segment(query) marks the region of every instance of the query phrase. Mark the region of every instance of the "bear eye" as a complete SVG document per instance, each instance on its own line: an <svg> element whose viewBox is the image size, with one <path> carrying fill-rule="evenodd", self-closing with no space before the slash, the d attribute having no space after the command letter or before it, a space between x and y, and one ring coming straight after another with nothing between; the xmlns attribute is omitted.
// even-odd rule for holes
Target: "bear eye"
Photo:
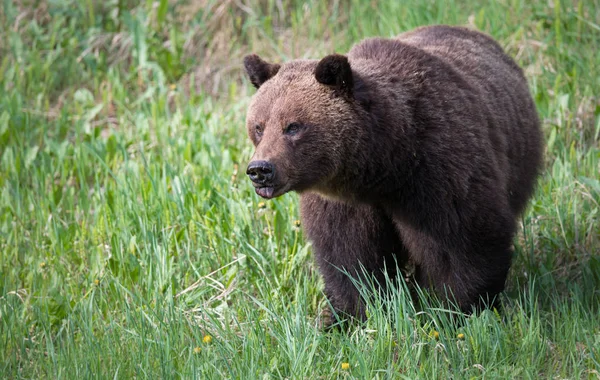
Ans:
<svg viewBox="0 0 600 380"><path fill-rule="evenodd" d="M255 125L255 131L258 137L262 136L263 132L263 127L260 125Z"/></svg>
<svg viewBox="0 0 600 380"><path fill-rule="evenodd" d="M287 125L284 131L285 134L289 135L293 135L297 134L300 130L301 129L301 125L298 123L294 122Z"/></svg>

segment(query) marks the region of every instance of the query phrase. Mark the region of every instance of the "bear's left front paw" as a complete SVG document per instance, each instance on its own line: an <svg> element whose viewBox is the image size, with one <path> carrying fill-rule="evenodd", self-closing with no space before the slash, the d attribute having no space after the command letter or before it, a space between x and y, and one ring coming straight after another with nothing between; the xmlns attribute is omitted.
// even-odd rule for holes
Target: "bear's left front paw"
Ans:
<svg viewBox="0 0 600 380"><path fill-rule="evenodd" d="M317 318L318 328L321 330L327 330L331 329L336 321L336 320L333 315L332 311L329 307L325 307L327 308L323 309Z"/></svg>

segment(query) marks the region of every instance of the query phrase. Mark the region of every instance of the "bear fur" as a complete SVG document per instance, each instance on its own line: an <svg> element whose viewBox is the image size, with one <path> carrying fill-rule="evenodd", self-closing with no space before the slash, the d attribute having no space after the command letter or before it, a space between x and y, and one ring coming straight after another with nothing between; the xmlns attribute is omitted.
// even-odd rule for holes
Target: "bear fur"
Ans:
<svg viewBox="0 0 600 380"><path fill-rule="evenodd" d="M335 311L365 318L363 301L347 274L360 275L362 266L382 283L384 267L391 279L396 275L394 268L410 260L415 266L415 281L454 302L466 313L473 308L493 304L504 287L512 256L512 241L517 227L516 220L526 207L542 164L542 136L535 106L522 71L494 40L485 34L462 27L434 26L418 28L392 39L369 38L354 46L346 56L334 54L319 60L293 60L282 65L267 63L254 54L244 58L244 65L251 81L257 89L247 112L248 134L256 149L247 171L259 196L273 198L293 190L300 194L302 220L306 235L312 243L319 269L324 279L326 294Z"/></svg>

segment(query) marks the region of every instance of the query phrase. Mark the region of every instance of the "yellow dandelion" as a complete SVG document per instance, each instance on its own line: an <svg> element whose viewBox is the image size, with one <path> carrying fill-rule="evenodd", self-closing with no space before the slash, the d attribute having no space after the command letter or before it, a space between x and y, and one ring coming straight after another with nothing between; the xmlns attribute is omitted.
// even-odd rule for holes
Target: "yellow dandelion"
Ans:
<svg viewBox="0 0 600 380"><path fill-rule="evenodd" d="M212 341L212 337L209 335L205 335L203 338L203 342L207 344L211 343Z"/></svg>
<svg viewBox="0 0 600 380"><path fill-rule="evenodd" d="M100 282L99 279L95 279L94 281L94 285L98 286Z"/></svg>
<svg viewBox="0 0 600 380"><path fill-rule="evenodd" d="M293 223L292 230L297 231L295 232L300 231L300 227L301 223L300 220L295 220Z"/></svg>
<svg viewBox="0 0 600 380"><path fill-rule="evenodd" d="M439 339L439 332L438 332L434 330L432 330L430 334L430 338L431 337L435 339Z"/></svg>
<svg viewBox="0 0 600 380"><path fill-rule="evenodd" d="M194 354L199 354L201 352L201 348L199 347L195 347L193 350Z"/></svg>
<svg viewBox="0 0 600 380"><path fill-rule="evenodd" d="M460 332L457 336L458 339L460 340L464 340L465 338L465 334L461 333Z"/></svg>
<svg viewBox="0 0 600 380"><path fill-rule="evenodd" d="M350 364L348 362L345 362L341 363L341 366L342 370L349 370L350 368Z"/></svg>
<svg viewBox="0 0 600 380"><path fill-rule="evenodd" d="M41 269L44 269L46 267L46 263L45 262L41 262L39 265Z"/></svg>
<svg viewBox="0 0 600 380"><path fill-rule="evenodd" d="M259 202L258 204L258 208L261 209L265 209L266 207L266 203L264 202Z"/></svg>
<svg viewBox="0 0 600 380"><path fill-rule="evenodd" d="M176 84L171 84L170 86L170 90L172 90L172 91L176 89L177 85L176 87Z"/></svg>

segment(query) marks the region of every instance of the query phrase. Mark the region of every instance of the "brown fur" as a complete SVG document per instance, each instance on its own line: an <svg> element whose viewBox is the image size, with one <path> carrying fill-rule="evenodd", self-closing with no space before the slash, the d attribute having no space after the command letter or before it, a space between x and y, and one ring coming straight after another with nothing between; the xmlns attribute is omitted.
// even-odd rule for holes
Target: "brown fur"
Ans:
<svg viewBox="0 0 600 380"><path fill-rule="evenodd" d="M436 26L419 28L393 39L370 38L353 47L347 56L331 55L319 61L297 60L272 66L253 55L245 59L246 70L258 90L248 110L247 123L249 135L256 147L253 162L267 163L273 170L271 179L255 184L258 194L272 198L293 190L300 193L302 217L307 236L312 242L330 301L338 311L364 316L362 302L356 290L339 268L356 274L360 263L381 280L383 268L396 260L401 264L410 258L417 266L417 281L424 286L431 286L442 295L449 289L458 305L465 311L493 299L503 288L511 260L511 245L518 215L524 210L541 166L542 150L539 120L522 71L489 36L464 28Z"/></svg>

